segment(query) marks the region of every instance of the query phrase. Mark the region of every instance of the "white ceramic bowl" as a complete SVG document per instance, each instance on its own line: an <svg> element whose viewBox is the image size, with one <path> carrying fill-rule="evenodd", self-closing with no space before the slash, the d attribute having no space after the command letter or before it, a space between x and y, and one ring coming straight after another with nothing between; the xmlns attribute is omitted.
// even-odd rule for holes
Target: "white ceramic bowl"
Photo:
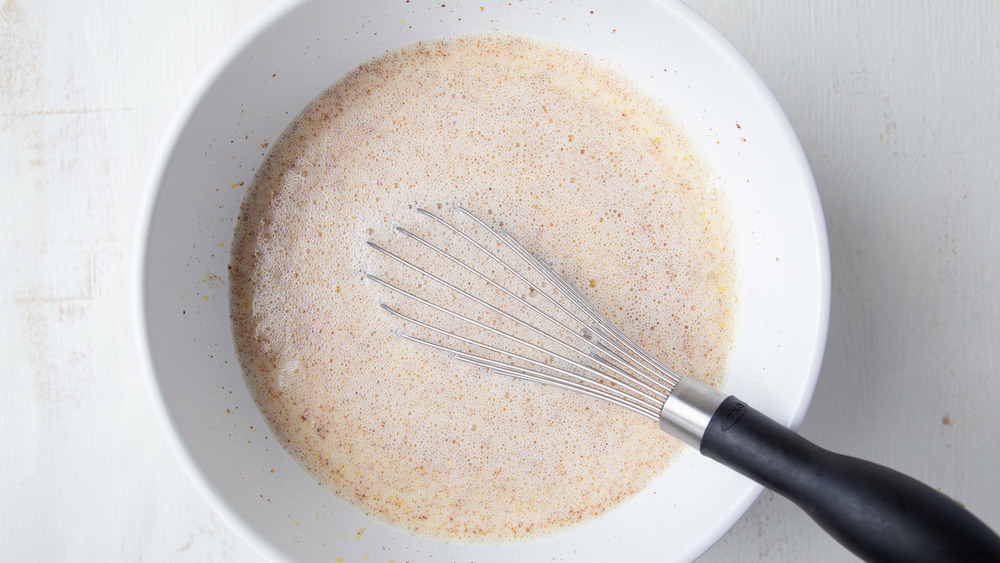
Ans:
<svg viewBox="0 0 1000 563"><path fill-rule="evenodd" d="M814 388L825 342L829 303L829 258L822 212L807 161L783 113L751 67L714 29L678 1L557 1L549 3L380 1L295 3L267 11L226 50L181 112L152 173L137 242L136 306L139 348L162 422L183 464L206 497L236 530L265 556L277 560L381 560L546 561L560 559L689 561L700 555L733 525L761 491L756 485L688 449L644 492L602 518L546 539L510 546L448 545L408 534L365 517L317 485L276 443L244 386L230 331L226 285L230 243L240 202L266 149L307 102L359 63L402 45L455 32L501 30L560 40L621 64L626 71L667 100L705 154L727 192L737 232L741 282L737 338L725 389L793 428L801 421Z"/></svg>

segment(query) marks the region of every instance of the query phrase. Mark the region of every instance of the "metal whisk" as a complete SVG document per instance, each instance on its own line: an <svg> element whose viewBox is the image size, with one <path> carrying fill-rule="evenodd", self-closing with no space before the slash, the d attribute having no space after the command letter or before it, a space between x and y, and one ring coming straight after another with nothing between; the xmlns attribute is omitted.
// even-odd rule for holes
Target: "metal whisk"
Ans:
<svg viewBox="0 0 1000 563"><path fill-rule="evenodd" d="M578 290L506 232L493 227L464 208L456 208L463 219L472 223L478 238L423 208L416 212L437 224L454 242L478 253L482 264L492 264L495 276L446 249L399 226L396 231L418 244L424 258L434 254L447 268L437 273L369 240L369 246L449 295L445 305L366 272L366 277L418 306L456 320L469 331L449 330L382 303L381 307L431 338L402 333L403 338L450 354L454 358L500 374L550 385L607 401L657 421L661 429L798 504L830 534L858 556L870 561L1000 561L1000 536L950 498L909 477L884 467L822 449L740 401L698 380L675 373L625 335ZM471 276L479 288L491 288L493 299L463 286L475 284L447 280L448 269L453 267ZM542 297L537 305L520 292ZM472 311L488 312L492 322Z"/></svg>

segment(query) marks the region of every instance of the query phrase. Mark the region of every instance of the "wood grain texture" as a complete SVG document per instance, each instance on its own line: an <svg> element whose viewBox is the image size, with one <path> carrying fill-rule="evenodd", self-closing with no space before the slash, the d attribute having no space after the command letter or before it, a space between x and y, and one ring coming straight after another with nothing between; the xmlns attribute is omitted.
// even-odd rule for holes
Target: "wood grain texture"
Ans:
<svg viewBox="0 0 1000 563"><path fill-rule="evenodd" d="M180 470L151 416L133 347L128 295L134 223L148 166L175 112L216 54L271 1L88 2L6 0L0 9L0 210L0 352L6 360L0 406L0 560L261 561L209 508ZM1000 234L1000 8L993 1L793 2L774 0L691 0L690 5L712 23L747 57L779 100L801 140L817 180L830 234L834 289L827 354L813 404L801 430L806 437L840 452L866 457L914 475L959 500L994 528L1000 528L1000 430L993 417L1000 390ZM853 561L789 502L765 492L746 517L700 561Z"/></svg>

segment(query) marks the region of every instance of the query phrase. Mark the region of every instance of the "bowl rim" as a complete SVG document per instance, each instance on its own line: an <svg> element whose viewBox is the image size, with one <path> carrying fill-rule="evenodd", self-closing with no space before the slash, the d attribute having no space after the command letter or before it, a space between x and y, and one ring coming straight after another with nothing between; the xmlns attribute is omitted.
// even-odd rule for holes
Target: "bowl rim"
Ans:
<svg viewBox="0 0 1000 563"><path fill-rule="evenodd" d="M183 437L162 391L162 382L154 366L146 302L148 251L153 221L163 182L180 138L192 119L202 100L234 59L273 24L312 0L287 0L265 8L229 40L201 74L177 110L156 152L144 185L135 226L132 250L131 301L133 332L140 368L154 416L175 457L196 490L242 539L264 558L274 561L287 561L289 556L253 529L212 484ZM653 0L651 3L682 18L722 52L776 119L774 123L786 137L795 141L787 163L799 176L810 181L803 189L815 238L819 285L812 357L813 361L803 381L802 394L789 419L781 421L795 431L799 428L812 401L822 365L828 333L831 302L831 267L827 230L817 186L803 148L790 122L771 91L753 67L720 32L699 14L679 0ZM708 534L688 546L687 552L693 560L705 552L728 532L753 504L764 488L754 483L741 498L734 498L729 517L720 520L721 535Z"/></svg>

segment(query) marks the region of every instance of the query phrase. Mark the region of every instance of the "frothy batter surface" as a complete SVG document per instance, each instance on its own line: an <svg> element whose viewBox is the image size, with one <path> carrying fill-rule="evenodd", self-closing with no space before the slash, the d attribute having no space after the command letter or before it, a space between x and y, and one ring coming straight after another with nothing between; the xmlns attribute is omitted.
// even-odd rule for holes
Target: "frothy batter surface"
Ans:
<svg viewBox="0 0 1000 563"><path fill-rule="evenodd" d="M369 239L393 247L395 224L432 231L412 208L462 205L507 230L584 291L594 304L638 343L680 372L713 381L725 372L735 306L732 240L723 206L709 174L667 111L619 73L593 57L555 45L506 35L471 35L418 44L362 65L310 104L274 145L245 200L235 236L231 274L231 312L238 351L248 386L278 439L323 484L364 511L411 531L449 541L505 543L555 531L606 512L647 485L681 447L649 420L597 400L485 372L395 336L401 325L378 307L379 302L397 304L400 298L364 279L362 271L386 271L388 264L364 245Z"/></svg>

